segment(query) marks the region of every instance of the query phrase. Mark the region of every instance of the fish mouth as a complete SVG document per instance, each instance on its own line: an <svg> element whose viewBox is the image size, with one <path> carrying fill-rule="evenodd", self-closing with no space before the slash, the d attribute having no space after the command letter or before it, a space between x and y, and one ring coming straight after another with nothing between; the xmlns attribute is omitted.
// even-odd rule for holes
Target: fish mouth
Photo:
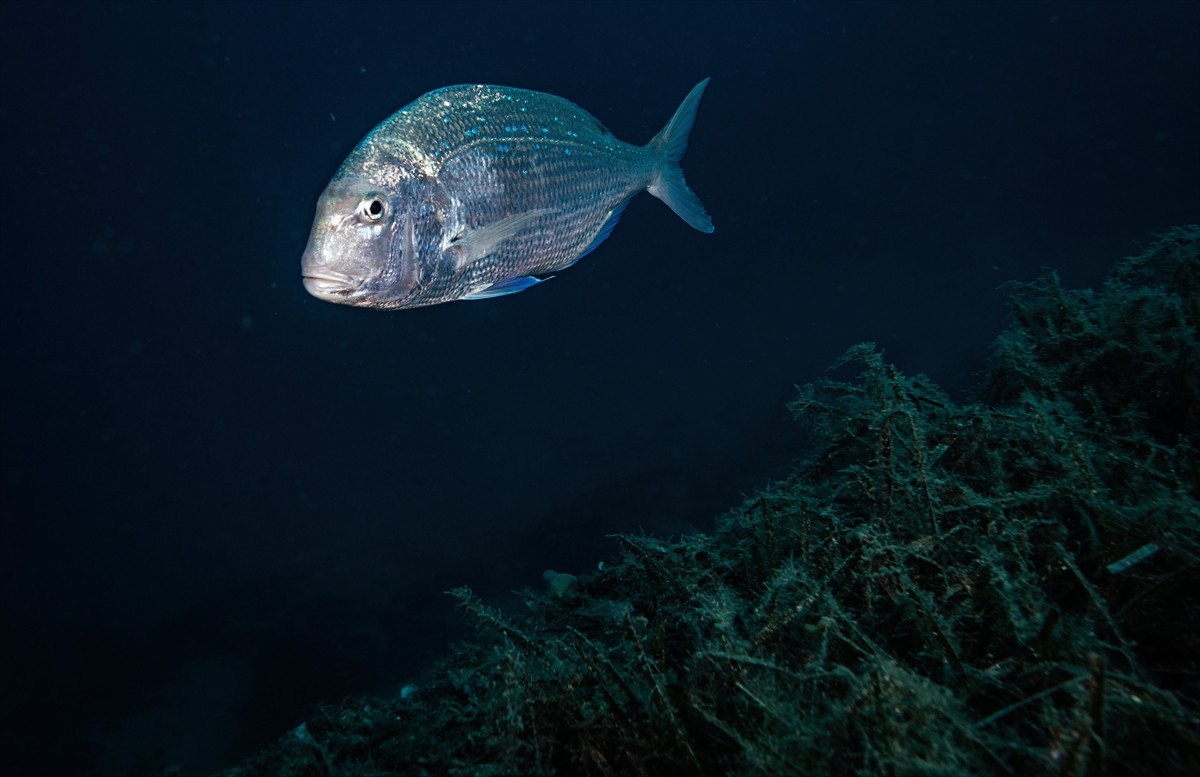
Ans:
<svg viewBox="0 0 1200 777"><path fill-rule="evenodd" d="M327 296L332 295L343 296L348 295L357 290L360 284L356 279L351 276L329 270L310 270L304 272L303 277L304 286L309 293L318 296Z"/></svg>

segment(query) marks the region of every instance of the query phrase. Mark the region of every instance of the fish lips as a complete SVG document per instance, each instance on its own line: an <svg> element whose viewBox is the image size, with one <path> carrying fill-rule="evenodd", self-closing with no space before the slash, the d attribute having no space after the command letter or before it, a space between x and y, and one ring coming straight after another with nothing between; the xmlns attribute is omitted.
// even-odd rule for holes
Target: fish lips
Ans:
<svg viewBox="0 0 1200 777"><path fill-rule="evenodd" d="M303 270L303 284L309 293L319 298L334 299L347 297L357 291L362 286L361 281L346 274L322 268L318 269Z"/></svg>

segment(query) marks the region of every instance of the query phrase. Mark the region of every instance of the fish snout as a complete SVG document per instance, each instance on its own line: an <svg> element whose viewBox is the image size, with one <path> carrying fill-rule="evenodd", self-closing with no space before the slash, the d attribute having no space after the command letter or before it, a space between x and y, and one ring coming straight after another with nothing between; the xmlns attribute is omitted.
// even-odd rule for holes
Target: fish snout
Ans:
<svg viewBox="0 0 1200 777"><path fill-rule="evenodd" d="M303 283L308 292L320 298L337 301L357 291L361 286L364 280L353 243L348 240L340 219L323 214L318 214L301 260Z"/></svg>
<svg viewBox="0 0 1200 777"><path fill-rule="evenodd" d="M315 227L301 260L303 282L307 291L317 297L341 296L351 293L358 287L359 283L352 275L334 269L330 265L336 262L336 256L328 257L329 241L321 240L317 233L319 229ZM332 257L335 262L327 261Z"/></svg>

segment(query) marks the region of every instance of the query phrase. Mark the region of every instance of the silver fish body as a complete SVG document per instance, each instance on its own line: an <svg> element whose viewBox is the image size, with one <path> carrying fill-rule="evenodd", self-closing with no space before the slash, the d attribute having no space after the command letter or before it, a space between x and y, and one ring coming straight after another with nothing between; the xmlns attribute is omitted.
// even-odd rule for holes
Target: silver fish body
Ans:
<svg viewBox="0 0 1200 777"><path fill-rule="evenodd" d="M461 299L482 299L518 292L540 281L536 276L564 269L595 248L611 231L631 197L647 189L693 226L707 233L714 229L700 201L686 185L680 165L699 103L708 82L707 78L693 89L664 129L644 147L618 141L599 121L569 101L548 94L497 86L463 85L434 90L398 111L370 132L349 155L322 194L302 264L304 286L315 297L337 303L384 309L412 308Z"/></svg>

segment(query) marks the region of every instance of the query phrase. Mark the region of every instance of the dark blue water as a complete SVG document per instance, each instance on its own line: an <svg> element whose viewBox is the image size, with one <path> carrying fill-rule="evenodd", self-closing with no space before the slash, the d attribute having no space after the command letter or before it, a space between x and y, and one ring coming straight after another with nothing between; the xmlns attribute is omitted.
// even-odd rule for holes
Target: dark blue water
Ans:
<svg viewBox="0 0 1200 777"><path fill-rule="evenodd" d="M1001 281L1033 279L1049 264L1073 287L1101 284L1110 265L1170 226L1200 220L1200 4L1024 2L815 4L251 4L25 3L0 10L2 469L3 718L0 727L6 774L197 775L237 762L344 695L392 692L469 631L441 592L465 583L492 604L519 609L511 590L540 585L545 568L580 574L617 553L612 532L678 533L710 529L714 517L770 478L785 476L805 445L783 404L855 342L875 340L904 372L923 372L964 401L1007 314ZM627 142L647 142L697 80L712 76L683 168L717 225L714 235L696 233L651 196L638 197L605 245L551 282L511 297L393 313L338 307L308 297L297 272L317 196L346 154L377 122L429 89L466 81L546 90L579 103Z"/></svg>

